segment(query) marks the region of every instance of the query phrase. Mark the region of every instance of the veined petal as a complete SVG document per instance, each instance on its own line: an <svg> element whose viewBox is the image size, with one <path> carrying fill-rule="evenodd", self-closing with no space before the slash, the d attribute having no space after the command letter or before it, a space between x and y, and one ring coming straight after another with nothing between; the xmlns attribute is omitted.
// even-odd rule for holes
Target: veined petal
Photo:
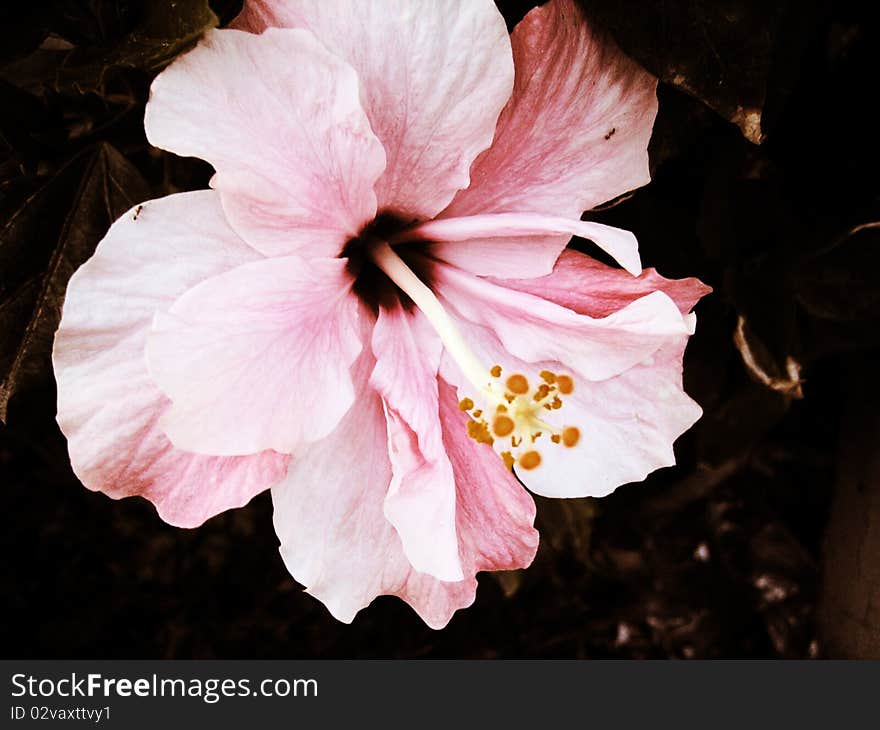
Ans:
<svg viewBox="0 0 880 730"><path fill-rule="evenodd" d="M541 465L529 471L517 469L518 476L531 491L549 497L605 496L622 484L641 481L654 470L676 464L672 443L701 417L702 409L682 390L682 358L688 337L681 336L666 343L646 360L610 379L595 383L585 383L567 398L558 416L576 426L581 434L576 447L544 447Z"/></svg>
<svg viewBox="0 0 880 730"><path fill-rule="evenodd" d="M448 583L415 571L407 561L398 535L383 513L383 501L392 477L387 441L386 421L380 396L365 388L374 363L366 351L352 370L358 392L364 392L331 435L308 448L292 463L286 479L272 489L275 527L281 541L281 553L290 572L341 621L349 622L378 595L396 595L408 602L431 628L443 628L456 610L472 604L477 584L474 574L481 570L500 570L524 567L532 561L537 545L537 533L532 528L535 504L490 450L472 451L473 444L463 435L462 413L458 412L451 387L440 386L440 415L444 428L444 438L457 483L457 524L465 580Z"/></svg>
<svg viewBox="0 0 880 730"><path fill-rule="evenodd" d="M531 213L502 213L467 216L460 218L441 218L426 222L407 230L400 237L409 240L437 241L428 250L431 255L479 276L493 276L500 278L539 277L550 273L570 236L578 236L592 240L634 276L641 274L641 265L636 238L631 232L599 223ZM565 234L565 239L554 237L546 238L546 234ZM468 241L467 245L457 245L453 242ZM523 238L533 239L529 241L515 240Z"/></svg>
<svg viewBox="0 0 880 730"><path fill-rule="evenodd" d="M604 496L622 484L641 480L654 469L674 464L673 442L699 418L702 409L682 390L682 358L688 335L680 332L662 337L660 346L643 359L615 375L599 381L580 380L562 400L562 408L549 412L546 419L560 430L567 426L577 427L580 437L572 448L551 441L546 433L534 445L542 454L539 466L530 470L515 466L522 483L538 494L554 497ZM661 292L676 304L683 325L690 331L693 305L711 289L695 279L668 280L649 269L637 278L574 251L565 251L551 274L538 279L498 280L496 286L542 296L560 306L586 317L610 318ZM503 364L507 372L521 372L536 376L542 371L570 373L578 369L571 360L550 349L536 346L537 361L518 358L490 326L460 320L458 324L479 360ZM459 387L460 397L470 394L471 385L447 355L441 363L441 376ZM523 330L520 336L532 340L531 330Z"/></svg>
<svg viewBox="0 0 880 730"><path fill-rule="evenodd" d="M384 512L399 534L408 560L416 570L446 581L457 581L463 579L455 524L456 494L453 472L444 448L438 412L437 378L441 349L440 340L418 310L409 315L400 305L390 309L381 307L372 337L372 351L377 361L369 382L382 395L388 426L389 452L393 476L385 502Z"/></svg>
<svg viewBox="0 0 880 730"><path fill-rule="evenodd" d="M347 61L357 72L361 82L361 101L374 131L388 154L387 168L376 184L379 207L393 209L398 215L420 219L433 217L449 203L456 191L469 185L471 163L492 141L498 115L510 96L514 75L509 36L503 19L491 0L305 0L290 3L272 0L248 0L235 26L257 33L269 26L307 28L332 52Z"/></svg>
<svg viewBox="0 0 880 730"><path fill-rule="evenodd" d="M232 227L255 248L269 255L301 254L332 258L377 212L373 186L385 167L385 154L360 105L358 79L352 67L329 52L306 30L270 29L260 36L235 30L211 30L193 51L180 57L154 80L144 122L150 143L183 156L202 157L218 171L210 184L222 193L223 206Z"/></svg>
<svg viewBox="0 0 880 730"><path fill-rule="evenodd" d="M538 296L584 315L597 318L602 318L655 291L662 291L675 302L682 314L688 314L702 297L713 290L696 278L668 279L660 275L653 269L648 269L636 278L598 261L580 252L569 249L564 251L558 259L551 274L538 278L514 278L490 277L491 281L503 287Z"/></svg>
<svg viewBox="0 0 880 730"><path fill-rule="evenodd" d="M465 574L486 570L511 570L528 567L534 558L538 545L538 533L533 527L536 509L533 499L521 486L489 446L476 443L467 436L466 425L467 415L459 410L456 390L442 378L439 383L440 413L446 450L453 468L457 489L457 516L459 537Z"/></svg>
<svg viewBox="0 0 880 730"><path fill-rule="evenodd" d="M643 480L652 471L676 463L672 443L701 416L701 408L682 390L682 357L688 336L680 335L668 339L649 357L616 375L601 381L577 380L573 392L563 397L563 408L548 413L546 420L561 430L568 425L577 428L580 437L572 448L551 441L547 432L531 446L542 455L537 468L523 469L518 463L514 468L517 475L531 491L546 497L602 497L624 484ZM462 328L478 355L489 361L504 362L508 371L537 375L541 371L572 372L571 363L550 360L527 362L512 355L489 328L465 324ZM441 366L441 377L458 387L458 398L472 393L471 385L448 356L444 356Z"/></svg>
<svg viewBox="0 0 880 730"><path fill-rule="evenodd" d="M533 10L518 24L511 35L516 74L513 94L499 119L494 142L473 164L471 186L459 193L443 215L449 217L494 212L532 211L576 219L584 211L649 181L647 147L657 110L656 79L623 54L611 39L592 29L574 0L553 0Z"/></svg>
<svg viewBox="0 0 880 730"><path fill-rule="evenodd" d="M116 498L139 495L153 502L164 521L189 528L228 508L240 506L284 476L289 456L268 450L248 456L224 457L189 453L174 447L156 423L169 403L148 375L144 353L146 338L155 312L167 309L180 294L201 281L242 264L259 260L263 257L237 237L225 221L217 194L213 190L179 194L145 203L116 220L90 260L75 273L68 286L62 319L55 339L53 361L58 387L58 423L67 437L72 467L84 486Z"/></svg>
<svg viewBox="0 0 880 730"><path fill-rule="evenodd" d="M157 314L147 344L147 361L154 380L173 403L160 422L173 444L194 452L233 455L271 449L288 454L331 433L356 396L348 370L362 348L358 327L357 300L349 294L352 281L345 259L302 259L296 256L254 261L203 282L183 294L166 313Z"/></svg>
<svg viewBox="0 0 880 730"><path fill-rule="evenodd" d="M417 435L406 421L385 403L385 413L387 422L389 456L392 468L392 477L384 505L384 515L398 532L406 558L415 570L443 581L455 582L463 579L455 521L456 495L453 471L445 452L441 449L435 453L426 453L419 447ZM435 413L435 431L440 432L439 420Z"/></svg>
<svg viewBox="0 0 880 730"><path fill-rule="evenodd" d="M366 387L373 359L365 352L353 370L353 378L365 395L358 399L331 435L307 448L292 462L286 479L272 490L275 528L281 542L281 553L289 572L339 620L348 623L380 594L397 595L409 602L432 628L442 628L456 610L472 604L477 583L473 577L458 583L445 583L414 570L405 557L400 540L392 524L384 517L383 504L392 476L387 439L386 421L380 397Z"/></svg>
<svg viewBox="0 0 880 730"><path fill-rule="evenodd" d="M668 296L659 291L655 291L602 318L592 318L533 295L510 289L443 264L436 264L433 269L435 292L461 319L494 332L509 353L524 361L534 363L545 361L561 362L584 379L598 381L617 375L653 354L668 338L689 333L692 326Z"/></svg>
<svg viewBox="0 0 880 730"><path fill-rule="evenodd" d="M376 363L369 382L390 406L400 414L419 436L419 448L428 453L435 453L442 448L442 440L437 419L437 389L436 378L442 347L439 337L418 309L408 312L398 305L392 308L381 307L372 334L372 350Z"/></svg>

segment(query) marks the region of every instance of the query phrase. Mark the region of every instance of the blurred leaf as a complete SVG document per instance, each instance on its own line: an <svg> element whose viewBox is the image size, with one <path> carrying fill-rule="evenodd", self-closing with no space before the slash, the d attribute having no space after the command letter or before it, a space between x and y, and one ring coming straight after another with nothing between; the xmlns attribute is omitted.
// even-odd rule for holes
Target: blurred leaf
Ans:
<svg viewBox="0 0 880 730"><path fill-rule="evenodd" d="M195 43L207 29L217 24L217 18L209 6L208 0L152 0L147 5L141 22L129 33L109 49L79 48L69 51L58 71L57 84L60 89L82 92L100 92L106 76L117 69L128 67L151 71L161 68Z"/></svg>
<svg viewBox="0 0 880 730"><path fill-rule="evenodd" d="M103 144L73 159L44 187L29 198L0 231L0 313L0 420L6 422L9 400L18 391L40 381L51 372L50 356L53 336L59 322L64 293L70 276L91 254L111 223L134 204L149 197L150 191L137 170L109 145Z"/></svg>
<svg viewBox="0 0 880 730"><path fill-rule="evenodd" d="M753 331L744 317L740 315L734 335L734 342L749 373L756 381L788 397L795 398L803 398L801 385L801 364L793 357L787 354L782 366L772 354L769 348Z"/></svg>
<svg viewBox="0 0 880 730"><path fill-rule="evenodd" d="M0 6L0 66L28 54L34 50L46 36L48 32L47 23L47 8L43 7L37 2L20 3L10 2Z"/></svg>
<svg viewBox="0 0 880 730"><path fill-rule="evenodd" d="M868 356L849 359L845 366L844 400L834 496L823 547L822 585L818 619L824 645L830 658L880 658L880 564L880 459L877 445L880 440L880 399L877 394L876 379L880 358L875 352Z"/></svg>
<svg viewBox="0 0 880 730"><path fill-rule="evenodd" d="M729 121L737 125L749 141L760 145L768 130L762 126L764 107L772 88L781 96L789 95L799 71L799 62L817 18L816 3L811 2L794 5L783 0L724 0L710 3L699 0L672 0L661 3L645 3L632 0L581 0L590 17L596 18L609 29L622 48L661 80L699 99Z"/></svg>
<svg viewBox="0 0 880 730"><path fill-rule="evenodd" d="M151 72L160 69L192 46L207 29L217 25L218 20L206 0L151 0L138 3L98 3L91 14L82 11L78 13L62 12L46 21L53 31L34 52L3 69L3 76L12 83L34 92L39 86L69 93L103 93L105 81L121 69L131 68Z"/></svg>
<svg viewBox="0 0 880 730"><path fill-rule="evenodd" d="M568 499L556 499L536 498L539 507L536 525L542 536L542 548L565 554L588 566L592 564L590 553L593 522L598 513L598 502L592 498Z"/></svg>
<svg viewBox="0 0 880 730"><path fill-rule="evenodd" d="M840 322L875 321L880 319L880 289L877 282L877 273L880 268L880 223L874 222L855 227L828 249L811 257L800 266L794 275L796 296L800 304L812 315L819 318Z"/></svg>

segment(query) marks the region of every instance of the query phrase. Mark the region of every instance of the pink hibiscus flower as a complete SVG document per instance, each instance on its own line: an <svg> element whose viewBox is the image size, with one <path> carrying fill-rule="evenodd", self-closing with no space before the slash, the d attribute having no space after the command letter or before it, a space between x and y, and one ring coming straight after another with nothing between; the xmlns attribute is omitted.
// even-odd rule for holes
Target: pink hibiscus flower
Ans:
<svg viewBox="0 0 880 730"><path fill-rule="evenodd" d="M231 29L213 31L154 80L145 123L150 143L180 155L200 157L214 165L211 189L153 200L118 220L70 284L53 356L59 388L58 420L68 439L73 468L86 487L113 496L145 496L172 525L192 526L271 487L282 555L292 575L344 622L382 593L400 596L435 628L474 600L477 571L525 568L537 549L534 502L519 481L538 494L559 497L600 496L674 462L672 443L701 413L681 387L681 356L695 320L689 310L708 289L695 279L671 281L641 269L636 242L631 233L578 219L582 211L648 182L647 145L656 111L656 80L588 26L573 0L555 0L530 12L510 35L492 0L251 0ZM623 265L622 271L565 248L572 234L590 238Z"/></svg>

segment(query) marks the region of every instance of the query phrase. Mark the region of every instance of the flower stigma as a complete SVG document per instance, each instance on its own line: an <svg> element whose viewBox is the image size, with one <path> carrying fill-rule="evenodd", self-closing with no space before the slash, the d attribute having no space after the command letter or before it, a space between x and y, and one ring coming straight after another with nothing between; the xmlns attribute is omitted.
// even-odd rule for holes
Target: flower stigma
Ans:
<svg viewBox="0 0 880 730"><path fill-rule="evenodd" d="M507 467L512 470L515 464L528 471L538 468L542 462L542 456L536 445L539 439L546 436L545 443L570 449L579 443L581 434L578 427L570 425L559 427L545 421L546 417L563 408L563 398L574 392L574 381L571 375L541 370L532 381L523 373L505 374L501 365L484 366L474 354L446 310L431 290L407 265L386 241L378 240L371 242L369 254L374 262L420 309L439 336L445 348L475 390L474 396L462 398L457 407L468 415L467 434L474 441L492 446L497 451Z"/></svg>

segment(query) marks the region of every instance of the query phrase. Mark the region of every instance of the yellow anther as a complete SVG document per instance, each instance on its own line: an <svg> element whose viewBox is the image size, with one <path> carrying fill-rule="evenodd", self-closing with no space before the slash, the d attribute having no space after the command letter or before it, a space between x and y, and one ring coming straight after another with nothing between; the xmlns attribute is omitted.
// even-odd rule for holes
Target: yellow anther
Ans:
<svg viewBox="0 0 880 730"><path fill-rule="evenodd" d="M580 432L578 428L573 426L569 426L564 429L562 433L562 441L565 447L574 447L580 439Z"/></svg>
<svg viewBox="0 0 880 730"><path fill-rule="evenodd" d="M468 436L477 442L491 445L494 443L494 439L489 432L487 423L484 421L477 421L470 419L467 425Z"/></svg>
<svg viewBox="0 0 880 730"><path fill-rule="evenodd" d="M552 443L574 448L581 440L580 430L574 426L559 427L545 420L544 412L561 409L565 395L574 392L573 376L559 374L546 370L540 370L532 388L530 377L523 373L512 373L500 382L486 380L487 370L482 370L482 387L476 377L471 380L480 391L475 398L463 398L459 403L459 408L468 414L467 435L477 443L490 445L496 448L506 467L510 469L517 465L524 470L534 470L543 463L541 453L534 448L537 440L546 434ZM502 378L502 365L495 365L487 371L494 379Z"/></svg>
<svg viewBox="0 0 880 730"><path fill-rule="evenodd" d="M492 430L497 437L505 437L511 434L515 428L515 422L508 415L500 414L495 417L492 427Z"/></svg>
<svg viewBox="0 0 880 730"><path fill-rule="evenodd" d="M541 462L541 457L540 453L534 450L526 452L519 457L518 464L524 469L531 470L539 466Z"/></svg>
<svg viewBox="0 0 880 730"><path fill-rule="evenodd" d="M529 392L529 384L527 378L521 374L514 374L507 378L506 382L506 386L509 392L518 395L523 395Z"/></svg>

